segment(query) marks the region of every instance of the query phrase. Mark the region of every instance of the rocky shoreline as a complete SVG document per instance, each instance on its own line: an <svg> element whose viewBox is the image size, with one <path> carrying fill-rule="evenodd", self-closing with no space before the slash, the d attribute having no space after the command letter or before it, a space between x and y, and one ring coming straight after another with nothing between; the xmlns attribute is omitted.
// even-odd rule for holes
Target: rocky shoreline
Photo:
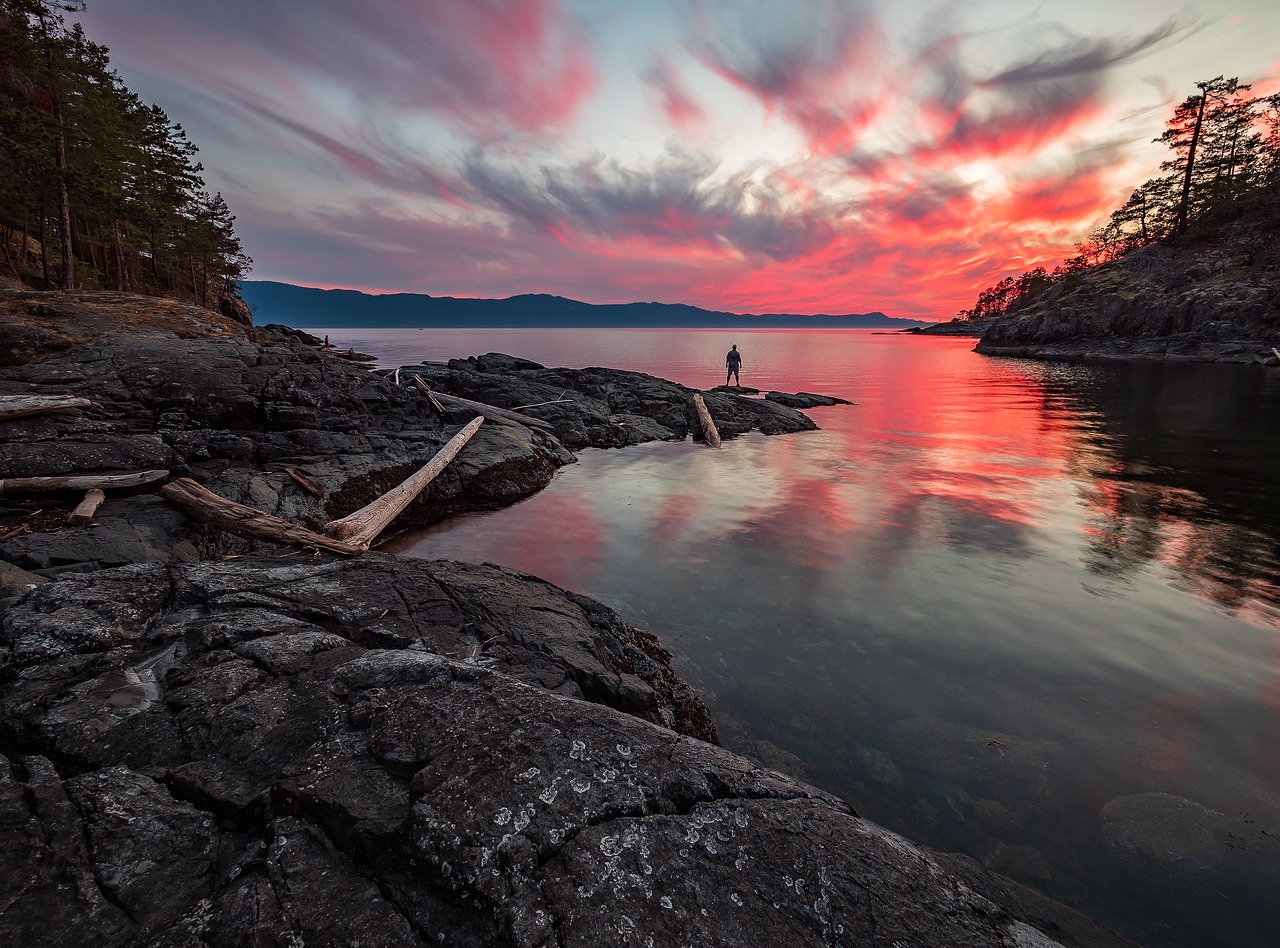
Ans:
<svg viewBox="0 0 1280 948"><path fill-rule="evenodd" d="M113 493L90 525L65 525L70 496L0 493L0 835L6 900L0 914L0 941L31 946L355 945L849 944L1126 945L1092 920L959 857L930 853L859 817L848 804L716 746L716 727L658 639L589 599L499 567L409 560L372 553L355 560L273 548L199 526L152 492ZM426 461L471 415L434 412L423 397L286 331L250 328L191 307L118 294L35 294L0 285L1 393L83 394L94 407L0 424L0 477L158 468L196 479L227 497L312 528L359 507ZM457 510L509 503L543 487L578 449L684 438L697 428L683 386L626 371L550 369L506 355L410 367L436 390L542 417L555 431L490 422L406 513L406 524L424 524ZM816 427L783 400L714 390L702 394L726 438L751 430L782 434ZM323 496L303 490L286 469L304 470Z"/></svg>

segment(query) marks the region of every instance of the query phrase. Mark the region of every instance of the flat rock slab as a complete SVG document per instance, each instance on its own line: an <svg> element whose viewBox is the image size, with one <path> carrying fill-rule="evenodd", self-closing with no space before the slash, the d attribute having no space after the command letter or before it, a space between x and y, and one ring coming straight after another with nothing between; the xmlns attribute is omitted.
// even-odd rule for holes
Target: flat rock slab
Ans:
<svg viewBox="0 0 1280 948"><path fill-rule="evenodd" d="M35 947L277 944L284 933L304 944L594 946L610 944L787 945L1123 945L1093 922L962 860L928 853L858 816L843 802L690 735L715 736L702 706L673 674L665 650L597 603L497 567L401 561L376 555L356 562L310 562L276 558L175 566L134 566L54 580L29 593L4 617L0 676L0 882L11 895L0 915L0 942Z"/></svg>

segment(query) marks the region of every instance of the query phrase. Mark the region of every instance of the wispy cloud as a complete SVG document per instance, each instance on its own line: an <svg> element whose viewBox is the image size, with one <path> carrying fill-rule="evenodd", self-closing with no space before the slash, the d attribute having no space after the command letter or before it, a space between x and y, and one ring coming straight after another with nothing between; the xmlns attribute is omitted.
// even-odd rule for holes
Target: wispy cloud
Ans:
<svg viewBox="0 0 1280 948"><path fill-rule="evenodd" d="M314 0L302 6L277 0L226 0L216 6L157 0L98 0L84 16L91 36L106 40L131 86L136 75L206 151L210 181L227 192L260 276L321 285L473 295L546 291L593 300L661 299L743 311L844 312L875 309L924 317L949 317L987 283L1028 266L1053 263L1137 181L1133 155L1158 133L1164 108L1195 80L1232 65L1169 67L1209 30L1229 30L1235 48L1248 44L1230 18L1248 14L1249 38L1280 30L1280 12L1263 0L1225 0L1234 10L1153 24L1118 10L1091 30L1057 0L1015 14L994 0L930 6L881 0L833 0L787 5L765 0L668 0L644 14L596 0ZM1274 47L1258 39L1257 73L1275 67Z"/></svg>

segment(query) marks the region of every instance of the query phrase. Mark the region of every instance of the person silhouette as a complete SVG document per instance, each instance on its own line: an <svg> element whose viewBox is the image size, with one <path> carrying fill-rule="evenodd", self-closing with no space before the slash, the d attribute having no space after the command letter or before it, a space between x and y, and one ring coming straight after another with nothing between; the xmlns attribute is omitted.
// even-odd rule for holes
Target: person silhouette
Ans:
<svg viewBox="0 0 1280 948"><path fill-rule="evenodd" d="M739 370L742 360L735 343L726 355L727 376L725 385L728 386L730 379L733 379L740 388Z"/></svg>

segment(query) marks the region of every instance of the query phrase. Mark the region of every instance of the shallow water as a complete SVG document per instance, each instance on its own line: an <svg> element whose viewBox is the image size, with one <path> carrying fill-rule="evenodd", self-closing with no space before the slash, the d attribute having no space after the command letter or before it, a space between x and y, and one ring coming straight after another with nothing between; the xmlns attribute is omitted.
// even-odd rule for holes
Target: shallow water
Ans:
<svg viewBox="0 0 1280 948"><path fill-rule="evenodd" d="M964 851L1153 945L1272 945L1280 919L1280 503L1274 490L1280 465L1280 371L1258 366L1043 363L978 356L969 341L855 331L365 330L333 333L334 342L376 354L388 366L500 350L556 366L606 365L643 371L702 388L720 383L724 352L735 341L744 354L743 382L760 388L840 394L858 404L810 411L822 431L782 437L746 436L717 451L688 442L584 453L543 492L506 510L462 517L393 544L411 555L497 562L591 595L655 632L678 653L682 671L713 703L727 743L849 798L861 813L936 848Z"/></svg>

